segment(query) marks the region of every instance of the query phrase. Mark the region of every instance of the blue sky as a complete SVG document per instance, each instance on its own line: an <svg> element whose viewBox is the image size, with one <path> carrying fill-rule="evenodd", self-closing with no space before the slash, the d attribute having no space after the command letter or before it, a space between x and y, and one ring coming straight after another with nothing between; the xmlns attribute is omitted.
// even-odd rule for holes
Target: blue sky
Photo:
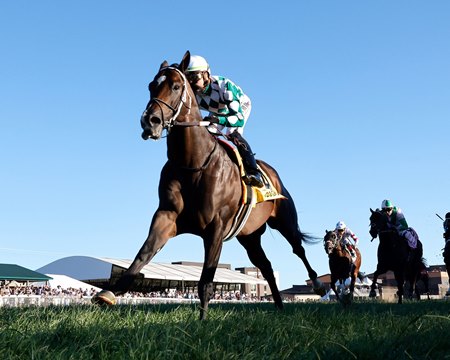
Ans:
<svg viewBox="0 0 450 360"><path fill-rule="evenodd" d="M160 170L166 159L166 142L142 141L139 118L148 100L147 85L163 61L179 62L187 49L208 59L213 74L228 76L252 98L252 112L244 133L258 157L274 165L295 200L302 230L320 238L341 219L359 236L364 272L375 271L377 241L371 242L368 232L369 207L377 208L386 197L402 208L410 225L420 234L428 264L442 264L442 222L435 216L450 211L448 145L450 110L450 2L430 1L277 1L211 3L204 1L193 2L103 1L80 1L68 3L53 1L12 1L0 3L0 80L0 263L15 263L34 269L65 256L78 255L133 258L146 238L150 222L158 203L157 190ZM263 237L263 245L274 269L280 273L281 289L306 282L307 276L303 263L293 255L288 243L276 231L268 230ZM172 239L153 261L203 260L202 240L189 234ZM221 260L235 267L251 265L246 254L235 239L224 244ZM328 261L321 244L305 247L309 261L319 274L328 273Z"/></svg>

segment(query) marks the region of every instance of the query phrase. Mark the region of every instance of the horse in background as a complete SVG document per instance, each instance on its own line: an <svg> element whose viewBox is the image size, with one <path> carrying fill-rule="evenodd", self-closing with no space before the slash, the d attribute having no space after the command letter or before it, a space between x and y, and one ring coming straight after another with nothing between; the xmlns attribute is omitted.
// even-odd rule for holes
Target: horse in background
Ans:
<svg viewBox="0 0 450 360"><path fill-rule="evenodd" d="M200 319L205 319L209 302L214 293L213 280L219 260L224 240L234 227L236 217L239 216L244 192L239 168L231 159L215 137L209 133L201 114L193 91L184 74L190 60L190 53L186 52L179 65L163 62L154 79L149 85L150 99L141 118L142 136L144 140L150 139L159 140L166 129L167 137L167 155L168 159L161 172L159 187L159 205L153 216L148 236L131 265L116 282L110 284L111 295L124 293L130 288L142 269L171 238L184 233L194 234L202 238L204 246L204 264L198 284L198 292L200 300ZM292 198L275 169L265 162L258 160L259 165L267 175L279 194L283 195L285 199L278 199L257 203L252 209L245 224L237 234L237 240L246 250L249 258L253 265L260 269L271 290L275 305L279 310L284 308L272 267L261 245L261 237L268 226L279 231L289 242L294 253L303 261L316 292L324 295L324 288L308 261L301 242L317 242L312 238L300 231L296 209ZM108 302L109 296L98 296L94 300L101 303L105 297Z"/></svg>
<svg viewBox="0 0 450 360"><path fill-rule="evenodd" d="M443 234L443 236L445 240L445 245L443 251L444 265L445 263L447 273L450 280L450 229L448 228L448 224L450 221L450 213L447 213L445 217L446 219L444 222L444 227L445 231ZM450 284L449 287L445 295L450 297Z"/></svg>
<svg viewBox="0 0 450 360"><path fill-rule="evenodd" d="M324 238L324 247L329 259L329 266L331 274L331 288L336 295L336 297L343 305L347 305L352 302L356 279L359 275L362 260L360 251L355 246L356 259L353 263L351 256L334 231L326 231L326 234ZM348 290L346 288L346 281L349 277L351 280ZM336 287L336 282L340 282L338 286L339 290Z"/></svg>
<svg viewBox="0 0 450 360"><path fill-rule="evenodd" d="M398 303L401 304L403 300L405 280L408 282L408 297L412 298L415 291L416 284L425 265L425 261L423 258L423 248L422 243L418 239L416 249L410 250L409 246L406 240L398 234L396 229L389 228L387 215L378 209L374 210L370 209L371 213L370 220L370 228L369 232L373 239L378 236L379 240L379 244L377 254L378 261L377 268L374 274L369 297L376 297L375 289L378 276L389 271L393 271L397 286Z"/></svg>

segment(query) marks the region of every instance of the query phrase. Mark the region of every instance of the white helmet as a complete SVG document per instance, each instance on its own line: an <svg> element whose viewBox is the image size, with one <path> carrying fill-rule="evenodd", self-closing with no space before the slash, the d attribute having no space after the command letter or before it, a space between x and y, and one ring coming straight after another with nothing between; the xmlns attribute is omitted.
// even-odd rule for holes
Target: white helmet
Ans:
<svg viewBox="0 0 450 360"><path fill-rule="evenodd" d="M336 230L344 230L346 229L346 225L343 221L339 221L336 225Z"/></svg>
<svg viewBox="0 0 450 360"><path fill-rule="evenodd" d="M385 200L383 200L381 206L382 209L391 208L395 207L394 206L392 201L387 199Z"/></svg>
<svg viewBox="0 0 450 360"><path fill-rule="evenodd" d="M191 55L189 64L186 70L186 72L205 71L210 72L209 64L207 62L203 57L196 55Z"/></svg>

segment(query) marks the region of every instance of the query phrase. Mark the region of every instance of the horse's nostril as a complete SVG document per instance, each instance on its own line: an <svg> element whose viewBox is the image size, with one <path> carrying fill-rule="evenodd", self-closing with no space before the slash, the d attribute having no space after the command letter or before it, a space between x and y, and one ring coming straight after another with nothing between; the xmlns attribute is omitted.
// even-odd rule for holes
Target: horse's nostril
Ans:
<svg viewBox="0 0 450 360"><path fill-rule="evenodd" d="M149 122L155 125L160 125L162 122L160 118L155 116L154 116L152 117L151 117L149 121L151 121Z"/></svg>

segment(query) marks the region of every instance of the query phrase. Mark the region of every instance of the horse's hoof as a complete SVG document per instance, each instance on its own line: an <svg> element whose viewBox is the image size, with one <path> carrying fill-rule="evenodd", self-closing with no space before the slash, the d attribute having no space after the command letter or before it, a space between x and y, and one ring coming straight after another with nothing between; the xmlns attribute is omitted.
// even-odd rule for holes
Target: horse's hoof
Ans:
<svg viewBox="0 0 450 360"><path fill-rule="evenodd" d="M342 304L345 306L347 306L351 304L353 299L353 294L349 292L349 293L344 294L342 297Z"/></svg>
<svg viewBox="0 0 450 360"><path fill-rule="evenodd" d="M326 292L325 288L322 286L323 287L315 288L313 289L315 293L316 294L320 296L321 297L325 296Z"/></svg>
<svg viewBox="0 0 450 360"><path fill-rule="evenodd" d="M91 301L93 304L100 305L104 305L111 306L116 304L117 302L115 295L111 291L105 290L103 290L98 293L92 297Z"/></svg>
<svg viewBox="0 0 450 360"><path fill-rule="evenodd" d="M327 292L323 284L320 280L316 279L314 280L313 281L313 289L314 293L322 297L325 296L326 292Z"/></svg>

